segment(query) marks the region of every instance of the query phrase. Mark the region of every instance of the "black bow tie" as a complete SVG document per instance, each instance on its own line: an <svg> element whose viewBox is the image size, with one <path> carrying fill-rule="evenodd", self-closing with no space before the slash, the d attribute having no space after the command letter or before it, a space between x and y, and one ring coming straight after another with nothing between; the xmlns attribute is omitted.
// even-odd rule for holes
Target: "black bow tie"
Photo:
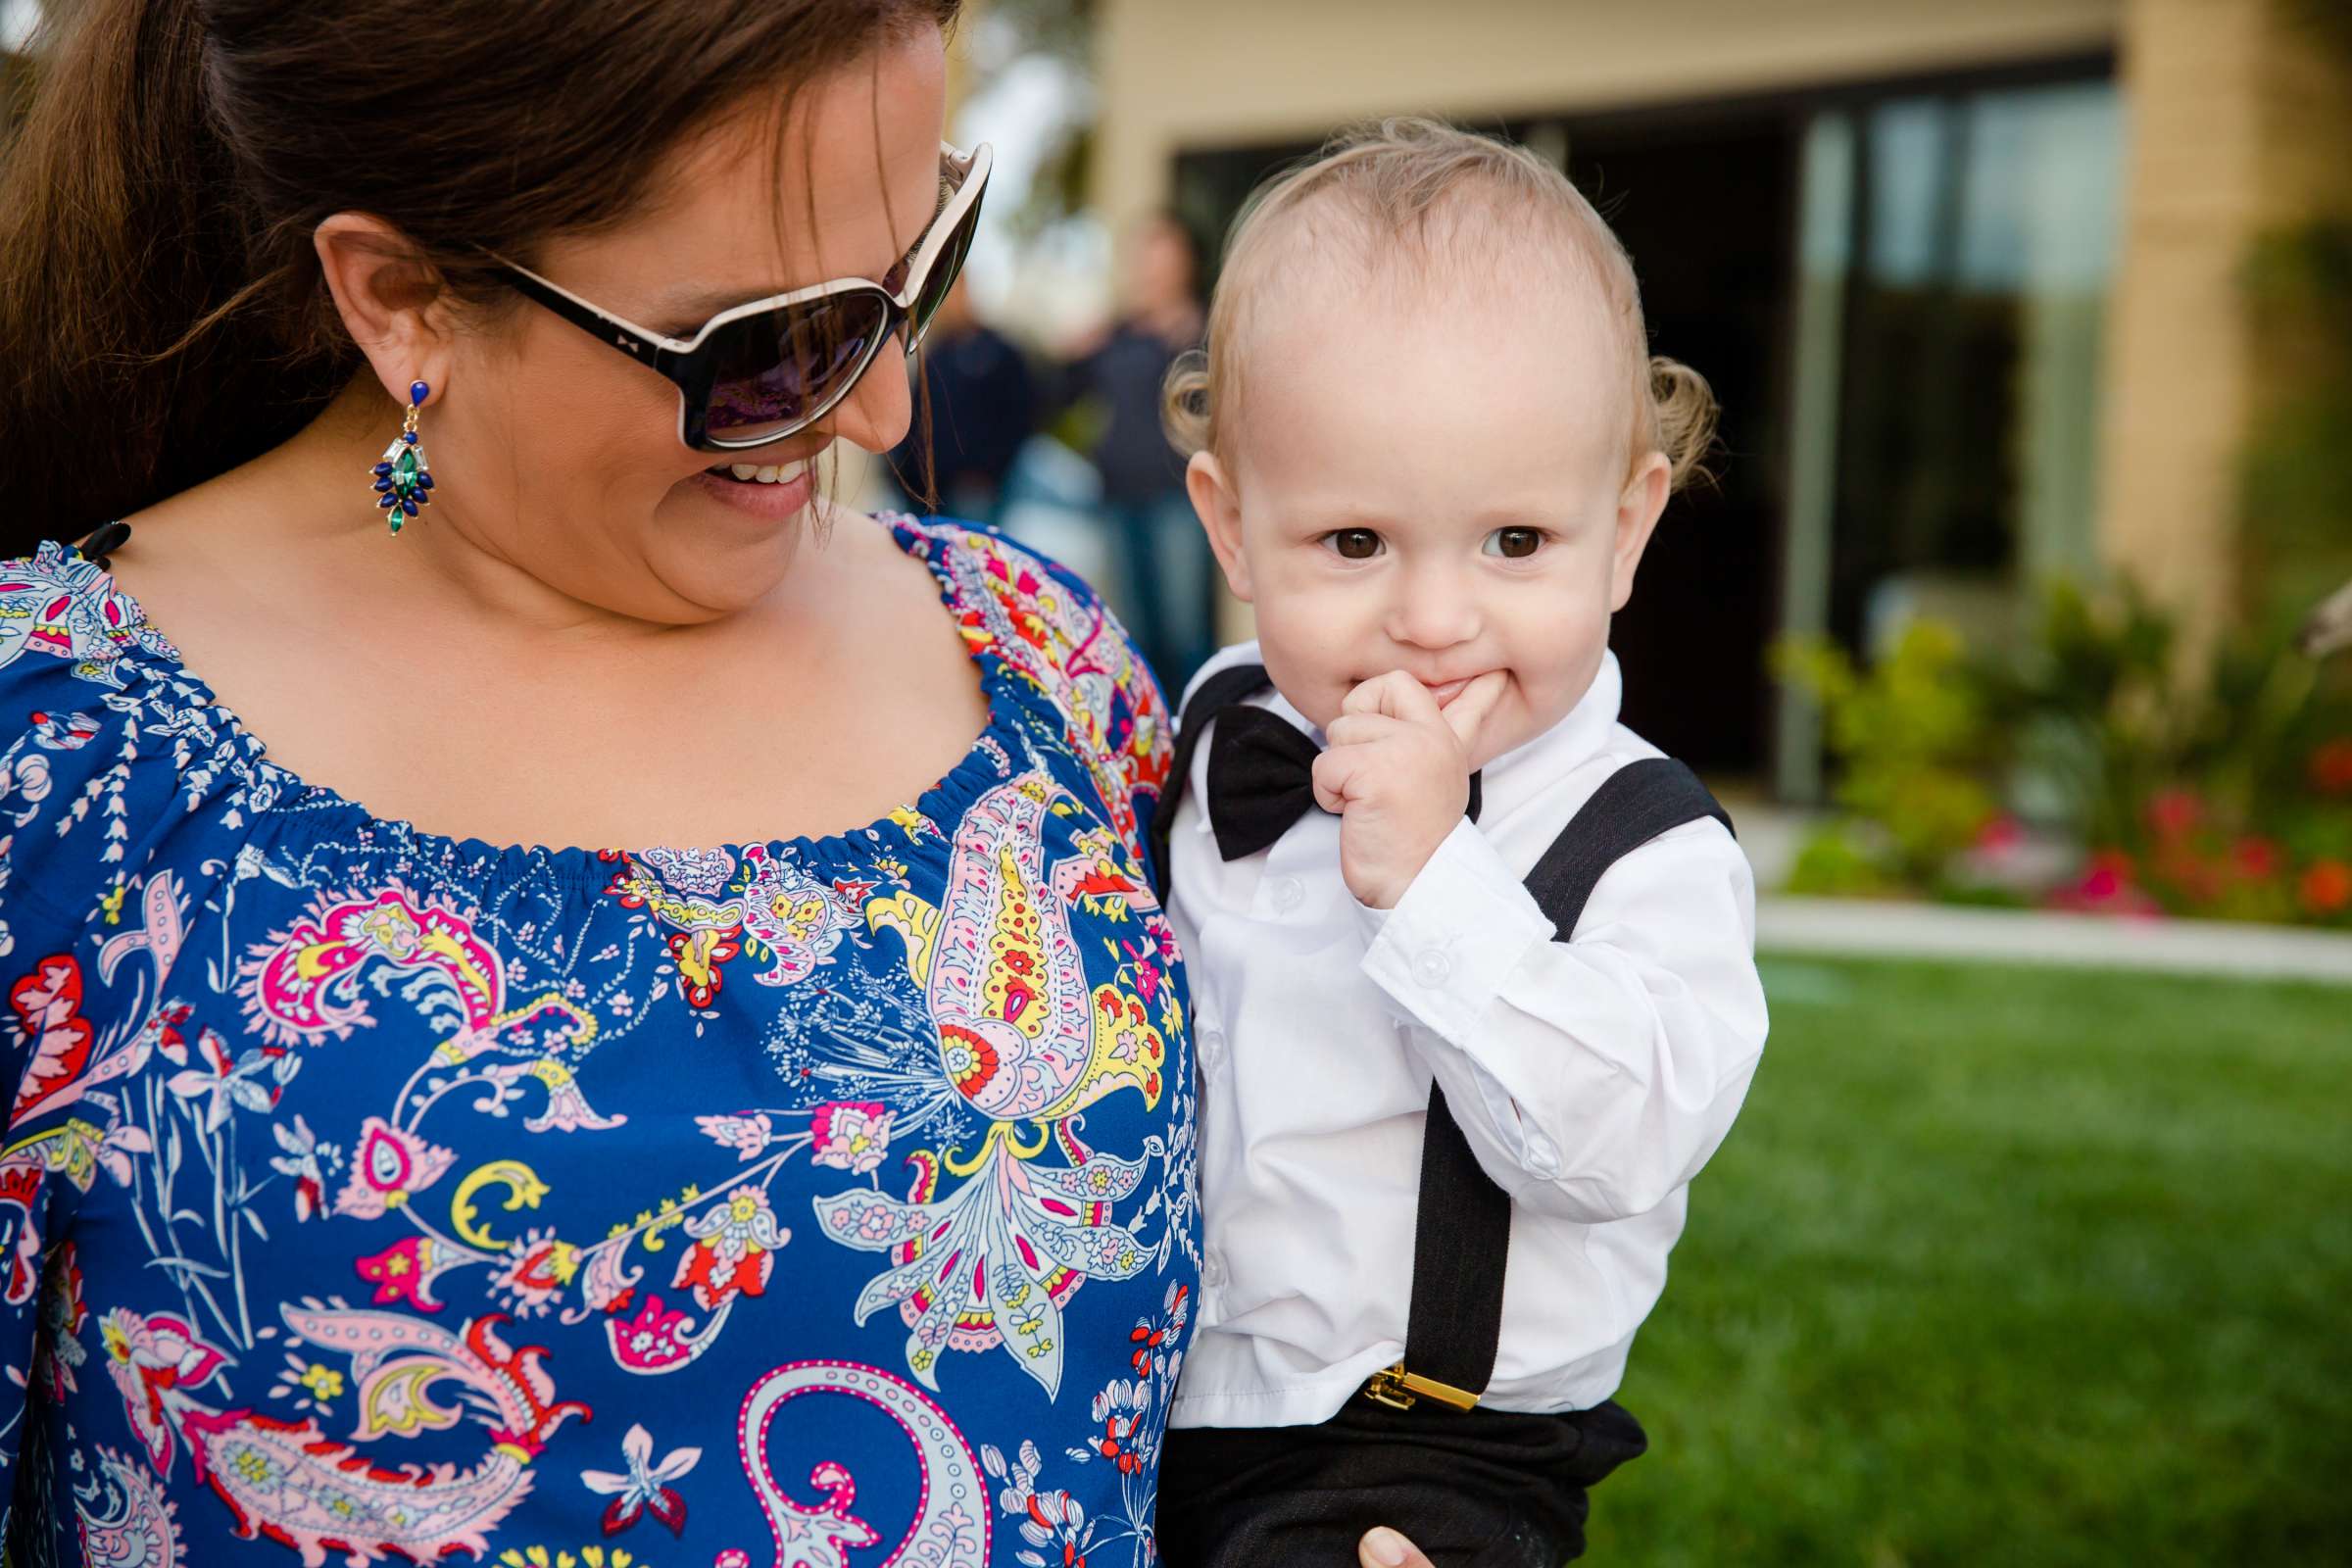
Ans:
<svg viewBox="0 0 2352 1568"><path fill-rule="evenodd" d="M1268 848L1311 808L1317 809L1311 772L1320 748L1305 734L1268 709L1241 705L1216 712L1207 767L1207 812L1222 859L1229 861ZM1468 818L1476 822L1481 805L1481 779L1475 771L1469 778Z"/></svg>
<svg viewBox="0 0 2352 1568"><path fill-rule="evenodd" d="M1319 750L1309 737L1269 710L1237 705L1218 713L1211 736L1207 775L1207 810L1222 858L1229 861L1268 848L1315 804L1311 770Z"/></svg>

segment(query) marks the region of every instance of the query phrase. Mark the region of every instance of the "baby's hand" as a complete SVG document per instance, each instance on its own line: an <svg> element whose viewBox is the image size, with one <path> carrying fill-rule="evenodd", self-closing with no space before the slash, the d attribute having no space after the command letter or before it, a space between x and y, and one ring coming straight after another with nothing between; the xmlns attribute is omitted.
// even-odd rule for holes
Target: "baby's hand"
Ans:
<svg viewBox="0 0 2352 1568"><path fill-rule="evenodd" d="M1342 713L1326 728L1327 747L1313 765L1314 790L1321 808L1342 814L1342 870L1350 892L1368 907L1391 908L1466 810L1471 749L1484 722L1501 698L1508 676L1493 670L1470 681L1443 710L1420 682L1400 670L1360 683L1344 700Z"/></svg>

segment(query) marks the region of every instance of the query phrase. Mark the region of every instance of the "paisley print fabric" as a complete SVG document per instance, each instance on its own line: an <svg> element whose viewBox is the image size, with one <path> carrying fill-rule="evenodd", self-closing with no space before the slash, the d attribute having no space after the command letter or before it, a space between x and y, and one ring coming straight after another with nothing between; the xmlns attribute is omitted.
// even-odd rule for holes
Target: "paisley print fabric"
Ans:
<svg viewBox="0 0 2352 1568"><path fill-rule="evenodd" d="M498 848L388 822L276 765L100 566L56 546L0 568L0 1084L11 1104L0 1158L0 1425L12 1563L487 1561L521 1568L1141 1562L1152 1558L1153 1470L1196 1281L1192 1071L1179 964L1139 858L1170 754L1163 701L1115 623L1075 578L993 533L898 517L885 524L933 573L978 667L991 718L954 772L875 824L839 836L684 851Z"/></svg>

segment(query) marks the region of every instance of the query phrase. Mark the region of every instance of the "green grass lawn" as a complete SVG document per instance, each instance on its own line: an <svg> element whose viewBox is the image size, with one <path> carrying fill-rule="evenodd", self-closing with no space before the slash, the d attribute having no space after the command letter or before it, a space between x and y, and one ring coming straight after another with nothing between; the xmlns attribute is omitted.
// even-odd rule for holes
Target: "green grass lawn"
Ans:
<svg viewBox="0 0 2352 1568"><path fill-rule="evenodd" d="M1700 1180L1664 1299L1641 1335L1621 1397L1647 1425L1652 1450L1595 1492L1590 1559L1600 1564L2274 1564L2352 1562L2352 990L1963 964L1769 959L1774 1034L1740 1124Z"/></svg>

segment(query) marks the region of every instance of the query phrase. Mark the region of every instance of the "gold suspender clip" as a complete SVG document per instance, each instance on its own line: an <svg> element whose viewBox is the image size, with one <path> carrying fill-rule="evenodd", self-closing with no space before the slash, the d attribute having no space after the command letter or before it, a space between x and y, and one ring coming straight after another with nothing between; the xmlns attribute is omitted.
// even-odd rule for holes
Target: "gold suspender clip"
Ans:
<svg viewBox="0 0 2352 1568"><path fill-rule="evenodd" d="M1376 1401L1399 1410L1410 1409L1421 1396L1458 1410L1467 1412L1478 1404L1481 1396L1408 1371L1401 1360L1392 1366L1372 1375L1363 1389L1366 1396Z"/></svg>

